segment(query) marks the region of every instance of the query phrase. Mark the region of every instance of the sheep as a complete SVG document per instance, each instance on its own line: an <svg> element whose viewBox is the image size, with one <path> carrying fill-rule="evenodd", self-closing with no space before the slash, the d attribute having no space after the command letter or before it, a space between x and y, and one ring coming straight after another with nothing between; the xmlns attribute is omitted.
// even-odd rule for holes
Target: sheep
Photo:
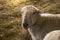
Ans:
<svg viewBox="0 0 60 40"><path fill-rule="evenodd" d="M44 38L43 40L60 40L60 30L56 30L49 32Z"/></svg>
<svg viewBox="0 0 60 40"><path fill-rule="evenodd" d="M55 14L45 13L40 10L34 6L30 5L29 5L22 7L21 11L22 15L22 27L27 30L28 30L31 35L32 39L33 40L43 40L43 39L47 33L48 33L54 30L60 30L60 14Z"/></svg>

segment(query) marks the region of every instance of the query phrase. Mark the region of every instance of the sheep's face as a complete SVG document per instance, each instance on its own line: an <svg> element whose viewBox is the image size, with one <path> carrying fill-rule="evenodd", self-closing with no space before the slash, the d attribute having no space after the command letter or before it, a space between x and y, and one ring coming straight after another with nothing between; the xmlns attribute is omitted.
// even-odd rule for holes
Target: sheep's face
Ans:
<svg viewBox="0 0 60 40"><path fill-rule="evenodd" d="M22 27L26 29L30 27L28 26L30 26L36 23L38 19L38 17L40 14L39 15L39 10L34 7L30 5L31 6L26 6L21 9L22 15Z"/></svg>

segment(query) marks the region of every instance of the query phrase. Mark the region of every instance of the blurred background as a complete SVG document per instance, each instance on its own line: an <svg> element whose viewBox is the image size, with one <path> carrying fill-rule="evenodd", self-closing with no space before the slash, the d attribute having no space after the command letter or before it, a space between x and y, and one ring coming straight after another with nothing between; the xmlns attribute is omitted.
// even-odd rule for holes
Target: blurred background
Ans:
<svg viewBox="0 0 60 40"><path fill-rule="evenodd" d="M0 0L0 40L31 40L31 36L30 36L29 32L21 27L21 23L22 19L21 21L21 15L20 10L23 6L28 5L33 5L37 7L39 9L46 13L46 12L56 14L60 14L60 0Z"/></svg>

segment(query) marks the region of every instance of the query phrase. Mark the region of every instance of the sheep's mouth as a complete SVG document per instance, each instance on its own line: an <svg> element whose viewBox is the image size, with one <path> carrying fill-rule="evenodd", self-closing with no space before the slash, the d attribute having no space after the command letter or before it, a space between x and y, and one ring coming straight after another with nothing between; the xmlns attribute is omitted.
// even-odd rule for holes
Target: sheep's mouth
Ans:
<svg viewBox="0 0 60 40"><path fill-rule="evenodd" d="M28 29L28 24L27 23L23 23L23 27L24 29Z"/></svg>

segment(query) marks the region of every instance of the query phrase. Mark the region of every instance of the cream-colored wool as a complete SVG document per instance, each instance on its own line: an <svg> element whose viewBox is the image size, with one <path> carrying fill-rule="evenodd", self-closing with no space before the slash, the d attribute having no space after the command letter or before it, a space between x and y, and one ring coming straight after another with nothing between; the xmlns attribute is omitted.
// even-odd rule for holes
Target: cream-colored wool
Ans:
<svg viewBox="0 0 60 40"><path fill-rule="evenodd" d="M60 30L55 30L51 32L50 32L45 36L43 40L60 40Z"/></svg>

